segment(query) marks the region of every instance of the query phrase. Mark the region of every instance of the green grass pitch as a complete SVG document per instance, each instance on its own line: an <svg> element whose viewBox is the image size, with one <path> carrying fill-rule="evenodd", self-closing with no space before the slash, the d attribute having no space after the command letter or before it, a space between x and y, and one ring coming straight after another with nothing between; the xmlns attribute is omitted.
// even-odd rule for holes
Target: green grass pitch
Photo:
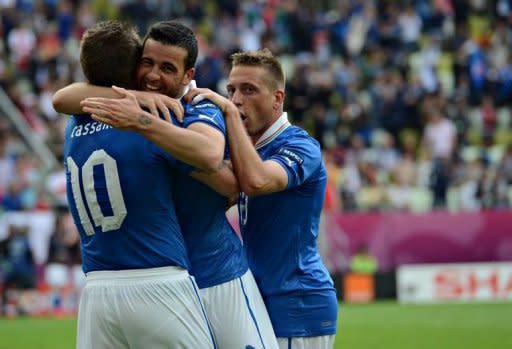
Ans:
<svg viewBox="0 0 512 349"><path fill-rule="evenodd" d="M512 302L500 303L449 304L433 305L401 305L394 302L380 302L375 304L361 305L340 304L340 314L335 349L499 349L512 348ZM76 331L76 320L38 319L21 318L19 319L0 319L0 349L73 349Z"/></svg>

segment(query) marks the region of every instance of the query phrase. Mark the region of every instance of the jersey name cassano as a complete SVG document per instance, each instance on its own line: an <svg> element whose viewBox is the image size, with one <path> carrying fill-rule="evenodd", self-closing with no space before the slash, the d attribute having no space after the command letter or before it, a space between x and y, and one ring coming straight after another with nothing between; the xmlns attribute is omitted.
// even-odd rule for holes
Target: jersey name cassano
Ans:
<svg viewBox="0 0 512 349"><path fill-rule="evenodd" d="M99 132L113 128L112 127L112 126L98 122L94 121L93 122L89 122L84 124L77 125L73 127L70 134L70 138L92 135Z"/></svg>

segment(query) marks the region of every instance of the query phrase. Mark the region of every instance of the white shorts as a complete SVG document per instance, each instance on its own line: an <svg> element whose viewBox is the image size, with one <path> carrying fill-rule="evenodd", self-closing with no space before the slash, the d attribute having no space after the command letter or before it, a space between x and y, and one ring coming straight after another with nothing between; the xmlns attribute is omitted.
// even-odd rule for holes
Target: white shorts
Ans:
<svg viewBox="0 0 512 349"><path fill-rule="evenodd" d="M277 338L279 345L279 349L333 349L334 343L335 335L324 335L326 336L306 337L291 337L285 338L281 337Z"/></svg>
<svg viewBox="0 0 512 349"><path fill-rule="evenodd" d="M77 344L77 349L110 349L115 348L146 349L183 348L192 349L215 348L214 341L199 295L196 283L186 270L178 267L165 267L148 269L115 271L97 271L88 273L86 283L82 293L79 306Z"/></svg>
<svg viewBox="0 0 512 349"><path fill-rule="evenodd" d="M277 349L278 345L268 313L251 271L249 271L240 277L222 284L200 290L201 296L211 324L218 347L224 349Z"/></svg>

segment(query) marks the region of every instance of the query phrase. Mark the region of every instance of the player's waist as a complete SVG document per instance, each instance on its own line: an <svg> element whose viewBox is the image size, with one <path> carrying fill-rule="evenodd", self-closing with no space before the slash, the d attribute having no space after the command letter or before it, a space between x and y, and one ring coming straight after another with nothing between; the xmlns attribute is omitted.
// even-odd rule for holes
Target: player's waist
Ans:
<svg viewBox="0 0 512 349"><path fill-rule="evenodd" d="M89 284L99 282L103 285L110 283L113 284L117 284L126 282L147 281L168 281L185 279L190 277L189 271L178 266L168 266L166 267L120 270L111 270L93 271L86 273L87 283Z"/></svg>
<svg viewBox="0 0 512 349"><path fill-rule="evenodd" d="M185 247L178 246L174 250L170 248L160 246L153 248L149 245L143 246L139 244L138 248L133 244L127 244L117 243L112 240L102 244L97 243L93 247L91 243L85 247L82 245L82 255L83 269L85 273L96 271L113 271L136 270L144 270L167 267L173 267L178 266L184 269L190 269L189 262Z"/></svg>
<svg viewBox="0 0 512 349"><path fill-rule="evenodd" d="M336 329L338 306L335 289L329 290L319 291L312 294L294 295L293 294L265 297L265 302L277 337L312 336L329 335L335 333Z"/></svg>
<svg viewBox="0 0 512 349"><path fill-rule="evenodd" d="M275 265L266 265L262 267L254 262L249 264L254 274L263 295L270 297L284 297L285 299L290 295L301 297L303 296L314 297L315 294L323 294L331 292L334 288L333 282L327 271L319 268L298 271L289 267L294 265L290 264L285 268L279 268Z"/></svg>

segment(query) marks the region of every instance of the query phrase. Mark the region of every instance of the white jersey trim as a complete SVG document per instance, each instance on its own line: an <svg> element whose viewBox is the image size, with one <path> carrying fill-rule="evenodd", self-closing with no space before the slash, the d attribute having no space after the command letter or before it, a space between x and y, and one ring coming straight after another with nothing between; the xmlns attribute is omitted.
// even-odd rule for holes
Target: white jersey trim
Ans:
<svg viewBox="0 0 512 349"><path fill-rule="evenodd" d="M286 129L291 125L287 117L287 112L284 112L263 134L258 140L255 145L256 149L258 149L268 144L278 136Z"/></svg>
<svg viewBox="0 0 512 349"><path fill-rule="evenodd" d="M186 85L183 94L177 99L181 100L191 89L197 88L197 85L195 80L191 80L187 86Z"/></svg>

